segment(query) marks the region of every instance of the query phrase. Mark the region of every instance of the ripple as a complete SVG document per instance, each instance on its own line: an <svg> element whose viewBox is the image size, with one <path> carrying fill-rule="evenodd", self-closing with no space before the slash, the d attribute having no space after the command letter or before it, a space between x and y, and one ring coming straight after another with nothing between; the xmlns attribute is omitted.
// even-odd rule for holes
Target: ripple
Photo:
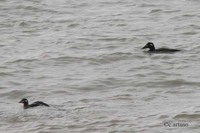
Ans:
<svg viewBox="0 0 200 133"><path fill-rule="evenodd" d="M141 6L139 7L157 7L159 5L155 4L151 4L143 3L139 5Z"/></svg>
<svg viewBox="0 0 200 133"><path fill-rule="evenodd" d="M93 60L91 61L95 62L99 64L103 63L104 64L108 64L114 62L123 60L127 60L127 59L132 57L132 54L130 53L114 52L116 53L106 54L104 54L100 56L97 56L99 57L92 59L91 57L90 60Z"/></svg>
<svg viewBox="0 0 200 133"><path fill-rule="evenodd" d="M179 114L173 117L175 119L182 119L195 120L200 118L200 114Z"/></svg>
<svg viewBox="0 0 200 133"><path fill-rule="evenodd" d="M130 101L134 100L133 96L130 94L121 94L113 96L113 98L111 99L118 100L132 100Z"/></svg>
<svg viewBox="0 0 200 133"><path fill-rule="evenodd" d="M10 61L7 63L15 63L13 64L18 63L24 62L25 63L38 61L38 59L17 59L15 60Z"/></svg>
<svg viewBox="0 0 200 133"><path fill-rule="evenodd" d="M20 90L10 90L12 91L2 93L0 94L2 97L6 97L10 99L19 99L20 96L20 98L23 97L23 95L28 95L30 93L34 93L34 91L30 91Z"/></svg>
<svg viewBox="0 0 200 133"><path fill-rule="evenodd" d="M150 14L153 13L158 13L164 11L160 9L154 9L149 12Z"/></svg>
<svg viewBox="0 0 200 133"><path fill-rule="evenodd" d="M11 72L0 72L0 76L13 76L13 73Z"/></svg>

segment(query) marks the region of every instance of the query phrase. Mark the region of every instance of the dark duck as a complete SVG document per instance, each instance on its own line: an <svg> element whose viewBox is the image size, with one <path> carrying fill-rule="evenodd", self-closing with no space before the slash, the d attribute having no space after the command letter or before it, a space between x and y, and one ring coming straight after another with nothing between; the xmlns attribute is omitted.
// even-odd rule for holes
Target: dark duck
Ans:
<svg viewBox="0 0 200 133"><path fill-rule="evenodd" d="M144 49L148 48L150 50L147 52L158 53L171 53L180 51L182 50L175 49L163 48L155 49L155 47L153 43L152 42L148 42L142 49Z"/></svg>
<svg viewBox="0 0 200 133"><path fill-rule="evenodd" d="M25 98L24 98L18 103L23 103L24 105L24 109L26 109L39 106L44 106L49 107L49 105L43 102L39 101L37 101L31 104L29 104L27 99Z"/></svg>

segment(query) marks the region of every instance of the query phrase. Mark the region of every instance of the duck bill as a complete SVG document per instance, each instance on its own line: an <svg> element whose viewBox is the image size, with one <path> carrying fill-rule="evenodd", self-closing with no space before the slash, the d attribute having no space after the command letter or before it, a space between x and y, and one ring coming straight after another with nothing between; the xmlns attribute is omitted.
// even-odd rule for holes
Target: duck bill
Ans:
<svg viewBox="0 0 200 133"><path fill-rule="evenodd" d="M22 99L20 102L19 100L19 103L23 103Z"/></svg>
<svg viewBox="0 0 200 133"><path fill-rule="evenodd" d="M146 46L143 47L143 48L140 49L144 49L148 47Z"/></svg>

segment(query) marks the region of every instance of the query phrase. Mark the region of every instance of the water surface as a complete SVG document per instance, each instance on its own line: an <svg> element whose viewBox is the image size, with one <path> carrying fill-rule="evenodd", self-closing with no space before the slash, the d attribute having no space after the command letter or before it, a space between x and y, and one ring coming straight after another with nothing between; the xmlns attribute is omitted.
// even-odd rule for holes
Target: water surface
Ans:
<svg viewBox="0 0 200 133"><path fill-rule="evenodd" d="M22 0L15 1L7 0L0 0L0 30L1 34L0 51L0 100L1 104L0 111L0 131L6 133L25 133L29 132L38 133L129 133L144 133L149 132L155 133L182 132L193 133L199 131L200 105L199 107L200 95L199 69L200 35L199 14L200 10L199 6L200 2L192 0L159 1L135 0L126 0L122 1L114 0L85 0L81 1L75 0L34 0L30 1ZM173 54L146 54L140 49L149 41L154 42L156 47L167 47L181 49L184 51ZM23 110L22 105L18 103L24 97L28 98L30 102L41 100L51 105L50 109L41 107L27 110ZM188 124L187 127L169 127L166 122L170 124Z"/></svg>

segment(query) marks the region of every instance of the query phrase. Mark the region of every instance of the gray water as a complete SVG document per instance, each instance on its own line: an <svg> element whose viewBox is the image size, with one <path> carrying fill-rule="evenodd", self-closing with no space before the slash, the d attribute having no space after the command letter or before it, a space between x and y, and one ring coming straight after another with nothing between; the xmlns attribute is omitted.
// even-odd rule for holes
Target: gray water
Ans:
<svg viewBox="0 0 200 133"><path fill-rule="evenodd" d="M175 133L181 132L192 133L199 133L200 125L200 73L199 69L200 65L199 61L200 57L200 27L199 23L200 19L200 2L193 0L150 0L125 0L121 1L117 0L34 0L0 0L0 100L1 104L0 109L0 132L5 133L25 133L29 132L34 133L166 133L170 132ZM165 47L181 49L183 51L173 54L145 54L141 48L149 41L154 42L156 47ZM22 106L19 102L24 97L29 99L30 103L40 100L50 104L50 108L40 107L24 110ZM175 124L182 124L186 126L178 126Z"/></svg>

